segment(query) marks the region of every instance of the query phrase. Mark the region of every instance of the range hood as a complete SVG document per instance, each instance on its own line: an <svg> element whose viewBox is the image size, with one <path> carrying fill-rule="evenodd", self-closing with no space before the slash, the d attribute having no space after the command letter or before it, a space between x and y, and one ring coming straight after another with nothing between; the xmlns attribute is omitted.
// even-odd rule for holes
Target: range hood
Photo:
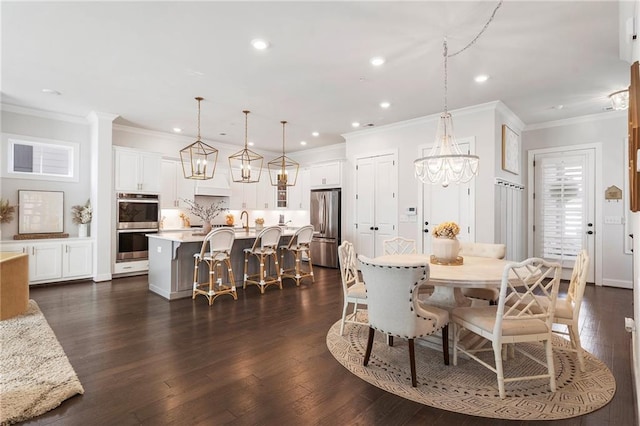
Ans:
<svg viewBox="0 0 640 426"><path fill-rule="evenodd" d="M194 195L207 196L223 196L227 197L231 196L231 189L227 178L224 174L220 173L216 173L212 179L204 181L198 181L194 189Z"/></svg>

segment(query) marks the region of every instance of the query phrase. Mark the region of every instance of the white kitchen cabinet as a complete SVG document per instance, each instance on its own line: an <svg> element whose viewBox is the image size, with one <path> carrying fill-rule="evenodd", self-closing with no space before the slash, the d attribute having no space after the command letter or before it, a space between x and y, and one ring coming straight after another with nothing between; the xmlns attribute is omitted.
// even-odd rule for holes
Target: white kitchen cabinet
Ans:
<svg viewBox="0 0 640 426"><path fill-rule="evenodd" d="M299 170L296 185L288 188L287 208L290 210L309 210L310 206L310 168L304 168Z"/></svg>
<svg viewBox="0 0 640 426"><path fill-rule="evenodd" d="M260 210L271 209L276 208L276 187L272 186L270 181L269 174L267 170L263 170L262 176L260 181L253 185L256 185L256 197L255 208Z"/></svg>
<svg viewBox="0 0 640 426"><path fill-rule="evenodd" d="M194 199L194 195L195 181L191 179L185 179L181 162L173 160L169 160L163 159L161 163L161 178L162 186L160 196L161 209L184 208L189 207L184 203L183 199Z"/></svg>
<svg viewBox="0 0 640 426"><path fill-rule="evenodd" d="M310 182L310 186L312 189L319 188L337 188L341 187L341 170L342 166L340 161L333 162L323 163L311 166Z"/></svg>
<svg viewBox="0 0 640 426"><path fill-rule="evenodd" d="M28 253L29 257L29 284L61 281L91 277L93 264L92 241L83 239L63 241L32 241L20 243L3 243L0 251Z"/></svg>
<svg viewBox="0 0 640 426"><path fill-rule="evenodd" d="M92 241L76 241L63 244L62 263L62 277L66 279L86 277L91 276L93 264L92 247Z"/></svg>
<svg viewBox="0 0 640 426"><path fill-rule="evenodd" d="M55 280L62 277L62 244L58 243L40 243L31 245L29 259L29 278L30 282L49 280Z"/></svg>
<svg viewBox="0 0 640 426"><path fill-rule="evenodd" d="M160 193L161 185L162 180L158 178L162 169L160 153L150 153L122 147L114 147L114 173L115 181L114 186L116 191Z"/></svg>

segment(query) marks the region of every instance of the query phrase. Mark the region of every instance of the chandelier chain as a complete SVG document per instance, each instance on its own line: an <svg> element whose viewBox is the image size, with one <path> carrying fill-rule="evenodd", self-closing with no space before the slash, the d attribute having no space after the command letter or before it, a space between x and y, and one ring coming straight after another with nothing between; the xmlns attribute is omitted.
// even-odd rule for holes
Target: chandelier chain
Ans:
<svg viewBox="0 0 640 426"><path fill-rule="evenodd" d="M474 45L479 38L485 31L494 19L495 16L498 10L501 6L504 0L500 0L494 10L490 17L478 34L464 47L457 51L447 56L451 57L455 56L461 53L466 50L473 45Z"/></svg>

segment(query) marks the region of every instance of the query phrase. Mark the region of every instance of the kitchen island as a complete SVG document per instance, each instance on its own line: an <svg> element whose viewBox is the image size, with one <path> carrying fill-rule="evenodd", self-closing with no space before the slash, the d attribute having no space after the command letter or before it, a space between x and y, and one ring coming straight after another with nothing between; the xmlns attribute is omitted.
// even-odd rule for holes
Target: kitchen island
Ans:
<svg viewBox="0 0 640 426"><path fill-rule="evenodd" d="M165 231L155 234L148 234L149 242L149 269L148 278L150 291L170 300L192 296L194 260L193 255L200 252L204 238L204 235L193 229L181 231ZM235 229L235 239L231 255L231 261L237 287L242 288L244 269L244 248L251 248L258 233L253 229ZM284 228L279 245L286 245L297 228ZM249 273L257 273L258 266L256 262L249 260ZM206 281L206 270L200 280Z"/></svg>

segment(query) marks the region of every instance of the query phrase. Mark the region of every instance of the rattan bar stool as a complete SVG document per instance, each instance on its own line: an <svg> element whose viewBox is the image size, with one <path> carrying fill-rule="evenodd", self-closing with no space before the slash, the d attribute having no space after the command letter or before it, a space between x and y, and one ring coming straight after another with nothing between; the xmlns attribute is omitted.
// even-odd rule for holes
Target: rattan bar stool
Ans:
<svg viewBox="0 0 640 426"><path fill-rule="evenodd" d="M279 226L272 226L264 229L257 235L252 248L244 249L245 262L244 265L244 274L243 289L249 284L253 284L258 286L263 295L266 288L270 285L278 285L282 290L282 282L278 260L278 254L277 250L282 231ZM254 255L259 261L259 273L248 275L248 266L250 255ZM273 258L276 276L267 276L267 269L269 258Z"/></svg>
<svg viewBox="0 0 640 426"><path fill-rule="evenodd" d="M315 282L314 277L310 251L310 243L312 239L314 230L313 225L307 225L298 229L289 241L287 245L280 246L280 257L281 275L282 279L289 278L295 280L296 286L300 286L300 281L304 278L310 277L312 282ZM285 269L285 254L289 253L294 257L295 265L291 268ZM302 265L302 257L305 252L308 260L308 270L303 270Z"/></svg>
<svg viewBox="0 0 640 426"><path fill-rule="evenodd" d="M229 294L237 301L237 295L235 282L230 259L231 251L235 238L235 233L232 229L226 228L217 228L208 233L204 239L200 253L194 254L194 268L193 291L192 299L195 299L198 294L203 294L208 300L210 306L218 296L225 294ZM208 282L199 282L199 266L203 261L208 267ZM228 281L223 281L225 266L227 271L226 277ZM209 251L206 250L209 245Z"/></svg>

